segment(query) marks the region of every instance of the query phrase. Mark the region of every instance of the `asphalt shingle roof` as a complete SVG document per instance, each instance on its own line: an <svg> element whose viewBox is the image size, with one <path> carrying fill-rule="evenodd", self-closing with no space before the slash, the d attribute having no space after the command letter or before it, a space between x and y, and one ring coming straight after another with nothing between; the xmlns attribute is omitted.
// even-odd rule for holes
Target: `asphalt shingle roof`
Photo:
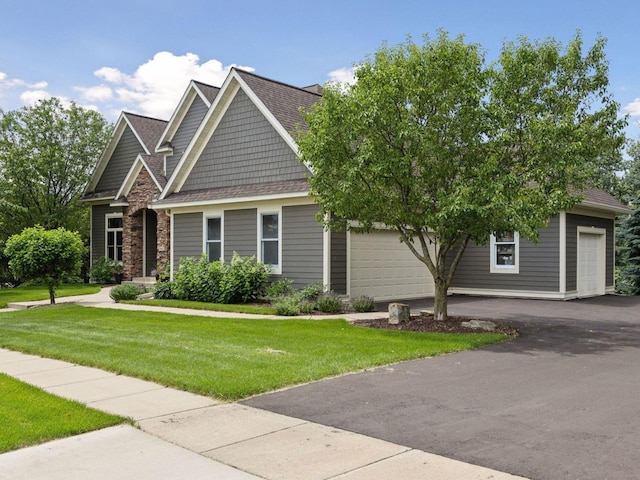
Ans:
<svg viewBox="0 0 640 480"><path fill-rule="evenodd" d="M213 102L220 90L220 88L213 86L200 82L193 80L193 82L207 99L211 103Z"/></svg>
<svg viewBox="0 0 640 480"><path fill-rule="evenodd" d="M242 70L236 69L239 75L264 104L268 109L289 133L294 134L298 124L301 128L307 128L306 122L302 118L299 109L309 110L313 104L317 102L322 96L313 92L259 76Z"/></svg>

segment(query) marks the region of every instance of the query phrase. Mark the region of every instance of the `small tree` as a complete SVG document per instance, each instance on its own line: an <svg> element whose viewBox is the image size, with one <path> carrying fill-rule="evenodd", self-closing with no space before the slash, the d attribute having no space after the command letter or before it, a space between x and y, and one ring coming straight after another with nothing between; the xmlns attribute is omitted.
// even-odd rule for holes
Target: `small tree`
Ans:
<svg viewBox="0 0 640 480"><path fill-rule="evenodd" d="M6 243L5 253L9 258L9 266L14 276L20 280L32 280L41 281L48 287L51 304L55 304L55 290L61 283L64 278L78 275L81 269L84 247L80 235L76 232L71 232L63 228L59 228L55 230L46 230L40 226L23 229L22 233L11 236Z"/></svg>
<svg viewBox="0 0 640 480"><path fill-rule="evenodd" d="M629 218L618 226L617 234L618 250L617 248L618 260L620 265L619 276L617 288L621 293L632 295L640 295L640 198L636 198L634 204L634 210Z"/></svg>

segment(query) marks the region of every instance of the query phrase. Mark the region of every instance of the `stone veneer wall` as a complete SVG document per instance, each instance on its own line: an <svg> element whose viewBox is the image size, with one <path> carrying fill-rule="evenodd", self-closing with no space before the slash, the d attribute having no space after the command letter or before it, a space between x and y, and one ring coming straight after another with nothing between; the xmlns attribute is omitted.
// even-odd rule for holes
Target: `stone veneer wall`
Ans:
<svg viewBox="0 0 640 480"><path fill-rule="evenodd" d="M123 220L123 280L130 280L134 277L144 276L143 268L143 253L144 211L160 191L148 172L143 168L140 172L127 196L128 206L124 209ZM162 271L168 260L169 252L170 218L164 210L156 211L158 217L157 228L157 270Z"/></svg>

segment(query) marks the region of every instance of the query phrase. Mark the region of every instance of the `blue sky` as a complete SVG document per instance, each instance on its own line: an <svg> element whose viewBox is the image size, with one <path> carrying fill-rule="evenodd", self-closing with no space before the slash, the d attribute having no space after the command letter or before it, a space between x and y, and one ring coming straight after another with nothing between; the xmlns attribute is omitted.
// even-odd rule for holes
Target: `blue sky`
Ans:
<svg viewBox="0 0 640 480"><path fill-rule="evenodd" d="M581 29L586 46L591 46L599 34L608 39L607 53L610 63L611 91L626 113L631 113L629 135L640 138L640 34L640 2L636 0L575 0L535 1L461 0L449 2L426 0L317 0L313 2L244 0L232 2L196 0L178 2L174 0L3 0L0 9L0 109L11 110L47 96L56 96L98 109L110 120L115 120L122 109L167 119L191 78L219 86L231 65L248 67L258 74L298 86L304 86L340 78L341 73L376 50L385 41L392 45L404 41L409 33L417 42L425 32L434 35L440 27L453 35L464 34L467 41L480 43L486 50L489 59L496 57L503 42L525 35L531 39L555 38L566 43Z"/></svg>

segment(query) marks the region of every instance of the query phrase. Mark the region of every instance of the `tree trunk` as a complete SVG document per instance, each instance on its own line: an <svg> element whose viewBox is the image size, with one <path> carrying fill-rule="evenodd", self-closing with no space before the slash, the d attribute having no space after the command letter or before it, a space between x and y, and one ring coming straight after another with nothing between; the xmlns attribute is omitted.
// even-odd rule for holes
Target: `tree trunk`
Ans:
<svg viewBox="0 0 640 480"><path fill-rule="evenodd" d="M434 319L437 321L446 321L448 317L447 306L447 288L446 281L437 279L434 279L435 288L434 305Z"/></svg>
<svg viewBox="0 0 640 480"><path fill-rule="evenodd" d="M55 304L55 289L53 285L49 283L48 288L50 299L50 304Z"/></svg>

